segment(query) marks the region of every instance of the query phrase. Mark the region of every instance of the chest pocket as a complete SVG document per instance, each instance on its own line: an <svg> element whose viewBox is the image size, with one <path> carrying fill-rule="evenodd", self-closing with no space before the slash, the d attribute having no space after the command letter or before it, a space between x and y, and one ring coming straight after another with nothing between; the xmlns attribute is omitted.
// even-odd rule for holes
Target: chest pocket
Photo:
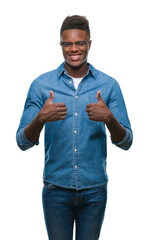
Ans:
<svg viewBox="0 0 149 240"><path fill-rule="evenodd" d="M96 103L97 103L97 99L96 96L86 96L86 100L87 104Z"/></svg>

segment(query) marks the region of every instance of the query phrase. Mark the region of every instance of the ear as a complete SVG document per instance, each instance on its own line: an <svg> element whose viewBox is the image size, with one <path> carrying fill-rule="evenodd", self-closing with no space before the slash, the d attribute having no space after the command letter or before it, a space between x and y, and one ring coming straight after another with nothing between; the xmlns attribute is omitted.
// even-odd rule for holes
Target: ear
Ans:
<svg viewBox="0 0 149 240"><path fill-rule="evenodd" d="M92 40L89 40L89 44L88 47L89 45L89 50L90 50L92 42Z"/></svg>

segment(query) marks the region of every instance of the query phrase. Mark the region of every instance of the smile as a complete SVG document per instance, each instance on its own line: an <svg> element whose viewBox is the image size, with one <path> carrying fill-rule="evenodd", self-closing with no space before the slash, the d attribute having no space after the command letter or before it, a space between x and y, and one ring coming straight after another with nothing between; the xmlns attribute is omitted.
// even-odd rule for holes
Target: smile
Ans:
<svg viewBox="0 0 149 240"><path fill-rule="evenodd" d="M80 59L81 55L71 55L69 56L72 61L78 61Z"/></svg>

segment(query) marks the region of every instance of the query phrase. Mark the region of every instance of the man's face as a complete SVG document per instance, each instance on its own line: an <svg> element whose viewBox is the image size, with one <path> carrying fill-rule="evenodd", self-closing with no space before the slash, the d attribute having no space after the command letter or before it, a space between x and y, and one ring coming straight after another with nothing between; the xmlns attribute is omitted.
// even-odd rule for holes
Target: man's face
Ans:
<svg viewBox="0 0 149 240"><path fill-rule="evenodd" d="M84 46L79 46L80 44L79 45L75 44L74 43L81 41L85 41L89 40L86 32L87 31L75 29L69 29L71 30L66 30L62 32L61 39L62 42L70 42L74 45L68 46L62 46L62 50L65 61L72 67L78 67L82 65L83 63L87 62L88 51L89 51L91 44L91 40L87 42L87 44L82 45Z"/></svg>

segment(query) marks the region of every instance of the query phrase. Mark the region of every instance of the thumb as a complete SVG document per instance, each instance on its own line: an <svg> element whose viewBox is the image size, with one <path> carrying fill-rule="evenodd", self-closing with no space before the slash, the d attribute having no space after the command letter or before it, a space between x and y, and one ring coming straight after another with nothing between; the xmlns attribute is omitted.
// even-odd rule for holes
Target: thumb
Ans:
<svg viewBox="0 0 149 240"><path fill-rule="evenodd" d="M96 98L97 96L97 100L98 102L102 100L101 95L100 96L101 91L98 91L97 94Z"/></svg>
<svg viewBox="0 0 149 240"><path fill-rule="evenodd" d="M54 98L54 94L53 91L50 90L50 93L49 102L52 103Z"/></svg>

